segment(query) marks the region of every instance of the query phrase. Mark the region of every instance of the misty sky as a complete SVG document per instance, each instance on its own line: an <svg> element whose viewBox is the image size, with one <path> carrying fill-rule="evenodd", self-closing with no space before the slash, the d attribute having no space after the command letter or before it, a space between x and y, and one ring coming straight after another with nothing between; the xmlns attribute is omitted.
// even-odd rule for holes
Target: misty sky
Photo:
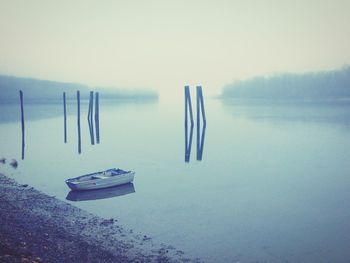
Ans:
<svg viewBox="0 0 350 263"><path fill-rule="evenodd" d="M292 1L274 0L254 1L204 0L200 1L182 0L171 1L161 0L136 1L132 0L118 1L35 1L0 0L0 74L5 74L63 81L77 82L95 85L126 87L150 87L169 94L176 92L186 84L203 84L205 92L213 94L220 92L222 86L236 79L242 79L254 76L279 72L300 72L333 69L350 63L350 0L296 0Z"/></svg>

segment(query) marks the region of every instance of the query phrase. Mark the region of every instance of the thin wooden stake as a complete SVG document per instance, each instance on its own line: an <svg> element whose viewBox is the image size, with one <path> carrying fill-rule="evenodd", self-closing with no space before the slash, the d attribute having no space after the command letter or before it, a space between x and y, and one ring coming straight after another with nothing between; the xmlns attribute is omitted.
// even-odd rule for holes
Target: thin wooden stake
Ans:
<svg viewBox="0 0 350 263"><path fill-rule="evenodd" d="M203 95L202 88L200 85L199 88L200 86L199 91L200 101L201 111L202 113L203 123L206 123L205 109L204 104L204 100Z"/></svg>
<svg viewBox="0 0 350 263"><path fill-rule="evenodd" d="M189 86L185 86L185 118L185 125L187 125L188 121L188 112L190 115L191 124L193 125L193 115L191 99L190 93Z"/></svg>

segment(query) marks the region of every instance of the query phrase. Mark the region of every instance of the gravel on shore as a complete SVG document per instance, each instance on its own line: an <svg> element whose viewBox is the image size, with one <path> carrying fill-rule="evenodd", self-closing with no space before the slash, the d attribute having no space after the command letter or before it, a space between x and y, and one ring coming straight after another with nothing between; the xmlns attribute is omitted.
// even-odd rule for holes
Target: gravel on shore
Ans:
<svg viewBox="0 0 350 263"><path fill-rule="evenodd" d="M200 262L200 259L188 259L182 251L170 246L162 244L155 244L150 237L140 234L136 234L131 230L126 230L114 219L104 219L45 194L27 185L22 185L0 173L0 262L30 262L34 263L47 262L94 262Z"/></svg>

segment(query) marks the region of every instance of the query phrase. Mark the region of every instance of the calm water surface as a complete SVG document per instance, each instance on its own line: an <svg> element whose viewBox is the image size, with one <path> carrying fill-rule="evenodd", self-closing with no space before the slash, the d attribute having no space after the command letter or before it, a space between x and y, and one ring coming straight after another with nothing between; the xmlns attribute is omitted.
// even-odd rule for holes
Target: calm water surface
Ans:
<svg viewBox="0 0 350 263"><path fill-rule="evenodd" d="M26 116L25 131L25 156L21 161L21 123L9 120L19 118L19 106L1 106L0 143L0 157L20 159L17 170L0 163L0 170L14 177L17 181L31 185L48 194L106 218L115 217L122 225L151 236L157 242L163 242L184 250L191 257L199 257L209 262L349 262L350 258L350 144L350 104L282 104L227 102L206 99L207 125L205 131L202 160L197 160L197 127L194 125L190 160L185 163L185 137L183 104L160 100L154 103L118 103L114 105L100 103L100 144L91 145L86 104L82 105L81 134L81 154L78 154L76 107L74 103L68 105L68 142L63 143L63 126L62 105L25 105ZM111 167L136 170L135 184L124 189L97 193L92 196L71 196L67 199L84 201L70 201L66 199L69 190L63 181L68 178Z"/></svg>

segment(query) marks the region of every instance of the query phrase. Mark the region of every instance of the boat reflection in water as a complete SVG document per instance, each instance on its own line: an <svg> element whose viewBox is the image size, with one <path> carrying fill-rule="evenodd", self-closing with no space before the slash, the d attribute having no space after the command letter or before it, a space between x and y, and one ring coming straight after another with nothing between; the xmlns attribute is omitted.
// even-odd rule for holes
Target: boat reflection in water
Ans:
<svg viewBox="0 0 350 263"><path fill-rule="evenodd" d="M67 196L66 199L72 201L85 201L102 199L115 197L129 194L135 192L135 189L133 183L129 183L123 185L106 188L93 190L79 191L70 191Z"/></svg>

